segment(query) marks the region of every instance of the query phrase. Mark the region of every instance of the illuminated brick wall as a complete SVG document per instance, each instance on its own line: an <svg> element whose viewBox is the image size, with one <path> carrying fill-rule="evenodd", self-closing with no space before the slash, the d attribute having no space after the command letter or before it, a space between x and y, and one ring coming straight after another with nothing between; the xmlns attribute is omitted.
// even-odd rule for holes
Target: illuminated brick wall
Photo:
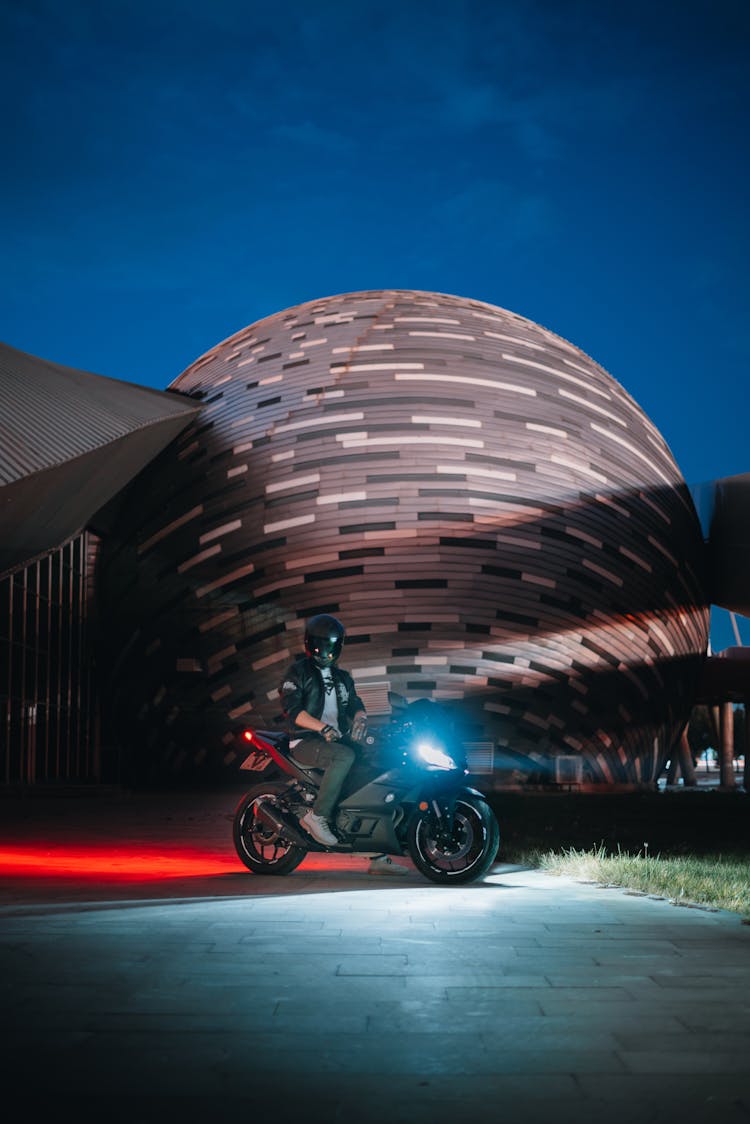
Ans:
<svg viewBox="0 0 750 1124"><path fill-rule="evenodd" d="M343 661L364 687L385 683L408 696L457 700L472 738L494 742L494 766L503 776L547 780L557 755L580 755L589 781L635 783L652 780L686 719L706 647L708 616L700 571L702 536L683 479L661 435L621 386L581 351L525 318L479 302L432 293L378 291L332 297L287 310L245 329L200 358L172 385L205 405L199 421L136 481L120 519L120 542L109 549L104 575L118 660L113 681L122 719L146 758L168 774L233 760L232 732L246 721L269 723L278 712L276 686L287 662L299 651L305 617L322 610L341 616L349 633Z"/></svg>

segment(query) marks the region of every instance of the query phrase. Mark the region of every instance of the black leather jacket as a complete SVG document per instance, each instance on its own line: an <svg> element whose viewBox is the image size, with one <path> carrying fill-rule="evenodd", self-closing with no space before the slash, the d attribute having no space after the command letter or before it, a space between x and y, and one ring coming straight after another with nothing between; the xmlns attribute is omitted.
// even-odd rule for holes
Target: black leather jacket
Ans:
<svg viewBox="0 0 750 1124"><path fill-rule="evenodd" d="M311 659L303 654L287 669L279 689L282 707L293 732L314 736L311 731L303 730L294 723L297 715L303 709L315 718L321 718L324 706L325 692L320 672ZM365 710L365 706L357 694L353 680L349 673L333 665L331 669L339 707L339 726L342 734L349 734L355 713Z"/></svg>

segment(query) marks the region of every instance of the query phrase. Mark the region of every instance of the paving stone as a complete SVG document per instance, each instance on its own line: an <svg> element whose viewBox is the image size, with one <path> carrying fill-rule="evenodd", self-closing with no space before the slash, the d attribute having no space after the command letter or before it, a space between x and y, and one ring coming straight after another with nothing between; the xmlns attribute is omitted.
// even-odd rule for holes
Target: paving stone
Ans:
<svg viewBox="0 0 750 1124"><path fill-rule="evenodd" d="M710 1052L699 1045L694 1048L687 1041L683 1047L677 1049L661 1048L657 1051L651 1050L622 1050L619 1054L629 1071L636 1073L689 1074L743 1074L748 1081L748 1051L736 1048L718 1052Z"/></svg>
<svg viewBox="0 0 750 1124"><path fill-rule="evenodd" d="M750 1060L750 1030L744 1033L695 1032L684 1026L682 1031L652 1033L654 1032L632 1033L620 1028L613 1033L617 1044L623 1051L644 1053L649 1052L656 1057L663 1052L674 1052L678 1051L722 1053L728 1055L734 1053L744 1052L746 1058Z"/></svg>
<svg viewBox="0 0 750 1124"><path fill-rule="evenodd" d="M642 973L608 970L603 969L598 966L590 968L579 968L556 972L547 973L545 977L546 982L554 988L597 987L623 987L629 991L634 988L655 989L659 986L652 976Z"/></svg>
<svg viewBox="0 0 750 1124"><path fill-rule="evenodd" d="M575 1079L583 1097L606 1101L626 1101L631 1097L649 1100L664 1111L675 1105L718 1106L746 1104L748 1100L747 1068L732 1074L720 1073L708 1074L704 1073L671 1072L667 1069L647 1071L635 1074L631 1071L627 1076L613 1075L581 1074ZM673 1107L672 1121L684 1119L692 1122L692 1117L680 1118Z"/></svg>

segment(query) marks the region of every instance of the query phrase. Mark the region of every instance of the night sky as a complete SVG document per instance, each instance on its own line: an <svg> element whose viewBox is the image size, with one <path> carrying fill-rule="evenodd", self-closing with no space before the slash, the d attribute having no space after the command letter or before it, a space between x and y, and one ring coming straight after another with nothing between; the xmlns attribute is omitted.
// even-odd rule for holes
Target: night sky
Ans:
<svg viewBox="0 0 750 1124"><path fill-rule="evenodd" d="M661 429L689 484L750 470L748 396L750 5L744 0L466 0L323 0L261 4L248 0L65 0L0 0L0 78L3 138L0 339L33 355L162 389L203 352L258 318L310 299L361 289L396 288L434 290L487 301L531 318L582 348L621 382ZM713 647L734 643L727 614L716 614ZM750 644L750 621L740 621L742 640Z"/></svg>

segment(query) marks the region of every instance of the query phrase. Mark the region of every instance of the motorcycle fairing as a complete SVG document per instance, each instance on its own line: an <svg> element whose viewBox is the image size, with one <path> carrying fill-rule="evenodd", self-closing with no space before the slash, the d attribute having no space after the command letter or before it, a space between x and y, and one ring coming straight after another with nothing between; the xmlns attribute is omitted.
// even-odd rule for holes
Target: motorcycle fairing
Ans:
<svg viewBox="0 0 750 1124"><path fill-rule="evenodd" d="M339 809L336 815L336 825L339 830L358 839L371 839L376 832L383 816L369 816L360 812L356 809L346 810Z"/></svg>
<svg viewBox="0 0 750 1124"><path fill-rule="evenodd" d="M403 854L403 845L396 836L396 815L385 806L379 813L368 812L355 808L343 809L339 807L335 814L335 827L348 837L342 844L342 848L352 853L365 850L394 854Z"/></svg>
<svg viewBox="0 0 750 1124"><path fill-rule="evenodd" d="M389 806L394 808L405 801L409 792L416 788L414 776L405 776L403 770L393 768L378 774L366 783L353 791L339 801L339 808L355 809L378 814L389 810Z"/></svg>

